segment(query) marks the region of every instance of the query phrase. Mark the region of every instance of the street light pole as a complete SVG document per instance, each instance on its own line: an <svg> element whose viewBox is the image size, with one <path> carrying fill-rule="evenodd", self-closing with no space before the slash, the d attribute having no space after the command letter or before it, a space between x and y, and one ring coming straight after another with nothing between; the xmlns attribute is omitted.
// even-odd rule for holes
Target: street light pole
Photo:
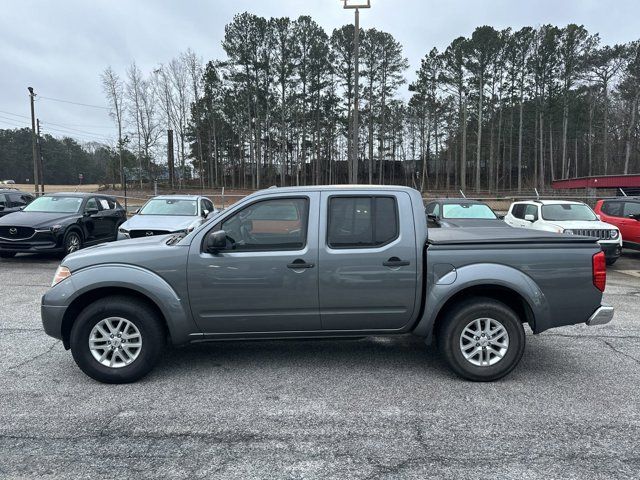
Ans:
<svg viewBox="0 0 640 480"><path fill-rule="evenodd" d="M354 106L352 128L352 142L351 157L349 160L349 184L358 184L358 165L359 143L359 8L370 8L370 0L366 0L366 3L344 0L344 9L355 9L354 29Z"/></svg>
<svg viewBox="0 0 640 480"><path fill-rule="evenodd" d="M37 197L39 193L39 166L37 149L36 134L36 126L34 106L34 99L35 95L34 91L32 87L28 87L30 99L31 118L32 124L32 152L33 158L34 180L34 192Z"/></svg>

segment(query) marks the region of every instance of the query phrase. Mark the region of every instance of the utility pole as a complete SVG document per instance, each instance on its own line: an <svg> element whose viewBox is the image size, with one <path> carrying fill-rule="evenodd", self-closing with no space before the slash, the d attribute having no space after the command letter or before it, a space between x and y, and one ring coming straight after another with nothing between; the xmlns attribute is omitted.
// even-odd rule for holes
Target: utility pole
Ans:
<svg viewBox="0 0 640 480"><path fill-rule="evenodd" d="M39 194L39 166L37 151L36 138L36 127L35 120L34 101L35 95L34 91L32 87L28 87L29 94L30 98L30 104L32 127L32 154L33 158L34 180L34 192L37 197Z"/></svg>
<svg viewBox="0 0 640 480"><path fill-rule="evenodd" d="M40 191L43 196L45 192L44 185L43 159L42 152L41 144L40 127L40 123L39 119L36 119L36 133L38 152L38 171L40 183Z"/></svg>
<svg viewBox="0 0 640 480"><path fill-rule="evenodd" d="M355 9L354 29L354 105L352 129L352 144L351 157L349 160L349 184L358 184L358 165L359 143L359 8L370 8L370 0L366 0L366 3L344 0L344 9Z"/></svg>

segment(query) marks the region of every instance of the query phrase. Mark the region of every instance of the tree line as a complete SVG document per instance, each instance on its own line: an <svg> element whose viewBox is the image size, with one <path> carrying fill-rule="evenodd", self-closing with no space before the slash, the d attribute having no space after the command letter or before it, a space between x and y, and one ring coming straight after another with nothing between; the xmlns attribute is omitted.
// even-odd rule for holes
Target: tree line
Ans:
<svg viewBox="0 0 640 480"><path fill-rule="evenodd" d="M357 149L359 183L404 184L425 190L517 191L548 187L553 179L601 174L631 173L640 171L638 104L640 96L640 41L608 46L581 25L527 27L501 30L481 25L468 37L455 38L443 51L433 48L425 54L411 83L404 88L409 66L400 43L390 34L374 28L360 30L359 63L359 123L354 126L354 26L347 24L328 33L309 16L269 19L243 12L226 25L222 43L224 58L204 60L190 50L146 73L134 63L122 73L107 67L101 75L102 86L119 136L102 171L106 182L122 181L121 173L141 184L152 179L167 181L167 132L171 130L176 183L212 187L261 188L272 185L297 185L348 182L350 153ZM352 140L354 128L358 134L357 146Z"/></svg>
<svg viewBox="0 0 640 480"><path fill-rule="evenodd" d="M115 151L108 146L97 142L81 143L69 137L57 138L49 134L45 134L40 137L38 144L38 153L42 155L45 183L50 184L103 183L112 179L117 172L118 165ZM0 129L0 180L6 180L10 179L20 183L33 182L32 132L29 128ZM127 151L126 164L132 166L134 159L132 153Z"/></svg>

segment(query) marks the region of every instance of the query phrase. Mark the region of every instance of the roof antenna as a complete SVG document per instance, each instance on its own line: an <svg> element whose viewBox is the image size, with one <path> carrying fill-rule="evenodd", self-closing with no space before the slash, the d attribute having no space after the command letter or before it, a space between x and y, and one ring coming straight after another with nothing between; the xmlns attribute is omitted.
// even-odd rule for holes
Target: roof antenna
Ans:
<svg viewBox="0 0 640 480"><path fill-rule="evenodd" d="M534 190L536 194L536 200L540 201L538 200L540 200L540 196L538 191L537 188L534 188Z"/></svg>
<svg viewBox="0 0 640 480"><path fill-rule="evenodd" d="M622 188L618 187L619 191L621 192L624 197L627 197L627 194L626 193Z"/></svg>
<svg viewBox="0 0 640 480"><path fill-rule="evenodd" d="M462 196L462 197L466 199L467 198L463 191L461 190L459 190L459 191Z"/></svg>

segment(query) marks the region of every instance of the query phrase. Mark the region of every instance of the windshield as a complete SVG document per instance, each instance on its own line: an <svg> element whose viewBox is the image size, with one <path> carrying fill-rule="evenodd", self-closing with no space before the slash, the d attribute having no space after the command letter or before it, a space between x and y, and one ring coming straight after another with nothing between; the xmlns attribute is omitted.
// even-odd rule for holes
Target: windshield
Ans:
<svg viewBox="0 0 640 480"><path fill-rule="evenodd" d="M596 221L597 217L589 206L581 204L557 204L553 205L546 205L542 206L542 218L546 220L555 221Z"/></svg>
<svg viewBox="0 0 640 480"><path fill-rule="evenodd" d="M82 201L82 197L45 196L36 199L24 208L23 211L34 212L61 213L75 213L79 212Z"/></svg>
<svg viewBox="0 0 640 480"><path fill-rule="evenodd" d="M495 219L497 218L493 211L486 205L482 204L445 204L443 207L443 218L454 219Z"/></svg>
<svg viewBox="0 0 640 480"><path fill-rule="evenodd" d="M152 199L143 206L139 213L141 215L157 215L180 216L197 216L197 200L175 199Z"/></svg>

